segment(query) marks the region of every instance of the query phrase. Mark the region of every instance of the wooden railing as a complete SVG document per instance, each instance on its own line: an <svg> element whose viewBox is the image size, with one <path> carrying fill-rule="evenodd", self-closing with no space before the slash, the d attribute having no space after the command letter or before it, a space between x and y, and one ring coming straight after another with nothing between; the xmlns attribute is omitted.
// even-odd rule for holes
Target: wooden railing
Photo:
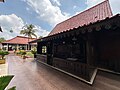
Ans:
<svg viewBox="0 0 120 90"><path fill-rule="evenodd" d="M93 69L89 66L87 64L81 63L78 61L72 61L58 58L53 58L53 66L63 70L70 73L82 78L88 81L90 81L93 71Z"/></svg>
<svg viewBox="0 0 120 90"><path fill-rule="evenodd" d="M37 61L41 61L45 63L47 63L47 55L37 54L36 57Z"/></svg>

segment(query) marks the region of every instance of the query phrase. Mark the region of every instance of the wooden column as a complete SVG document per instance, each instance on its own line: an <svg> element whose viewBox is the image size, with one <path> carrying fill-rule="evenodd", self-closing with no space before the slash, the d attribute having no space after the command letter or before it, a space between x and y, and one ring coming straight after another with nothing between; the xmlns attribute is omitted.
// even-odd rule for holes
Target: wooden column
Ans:
<svg viewBox="0 0 120 90"><path fill-rule="evenodd" d="M87 64L90 65L94 65L94 48L92 38L92 34L90 34L92 33L88 34L86 44L86 48L87 54L86 52L87 56Z"/></svg>
<svg viewBox="0 0 120 90"><path fill-rule="evenodd" d="M24 50L27 50L27 46L26 44L26 49Z"/></svg>
<svg viewBox="0 0 120 90"><path fill-rule="evenodd" d="M7 44L7 52L9 49L9 44Z"/></svg>
<svg viewBox="0 0 120 90"><path fill-rule="evenodd" d="M17 50L19 50L19 45L17 43Z"/></svg>

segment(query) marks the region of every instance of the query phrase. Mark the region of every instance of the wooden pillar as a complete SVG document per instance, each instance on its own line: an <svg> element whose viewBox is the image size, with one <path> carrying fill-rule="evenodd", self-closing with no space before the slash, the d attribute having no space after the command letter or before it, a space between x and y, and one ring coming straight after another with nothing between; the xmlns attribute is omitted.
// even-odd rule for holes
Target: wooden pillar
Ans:
<svg viewBox="0 0 120 90"><path fill-rule="evenodd" d="M90 47L89 40L87 40L86 43L86 50L87 62L88 66L90 63L90 57L91 59L90 54Z"/></svg>
<svg viewBox="0 0 120 90"><path fill-rule="evenodd" d="M9 44L7 44L7 52L9 49Z"/></svg>
<svg viewBox="0 0 120 90"><path fill-rule="evenodd" d="M92 34L88 34L86 44L86 48L87 54L86 52L87 56L87 64L89 65L93 65L94 63L94 57L93 59L94 55L93 56L94 52L94 48L92 44Z"/></svg>
<svg viewBox="0 0 120 90"><path fill-rule="evenodd" d="M37 54L41 54L42 52L42 45L39 41L37 44Z"/></svg>
<svg viewBox="0 0 120 90"><path fill-rule="evenodd" d="M26 44L25 50L27 50L27 46Z"/></svg>
<svg viewBox="0 0 120 90"><path fill-rule="evenodd" d="M17 50L19 50L19 45L17 43Z"/></svg>

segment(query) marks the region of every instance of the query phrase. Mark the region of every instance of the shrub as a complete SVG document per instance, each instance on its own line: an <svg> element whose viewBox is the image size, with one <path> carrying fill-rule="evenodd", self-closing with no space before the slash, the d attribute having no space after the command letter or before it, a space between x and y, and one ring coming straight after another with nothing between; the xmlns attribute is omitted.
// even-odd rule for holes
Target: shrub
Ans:
<svg viewBox="0 0 120 90"><path fill-rule="evenodd" d="M26 51L22 50L20 52L21 55L25 56L26 55Z"/></svg>
<svg viewBox="0 0 120 90"><path fill-rule="evenodd" d="M32 54L36 54L37 53L37 49L35 48L34 47L31 51Z"/></svg>
<svg viewBox="0 0 120 90"><path fill-rule="evenodd" d="M8 55L10 53L7 51L0 50L0 54L2 58L0 59L4 59L5 55Z"/></svg>
<svg viewBox="0 0 120 90"><path fill-rule="evenodd" d="M26 51L24 50L20 50L20 54L23 58L23 59L27 58L24 56L26 55Z"/></svg>

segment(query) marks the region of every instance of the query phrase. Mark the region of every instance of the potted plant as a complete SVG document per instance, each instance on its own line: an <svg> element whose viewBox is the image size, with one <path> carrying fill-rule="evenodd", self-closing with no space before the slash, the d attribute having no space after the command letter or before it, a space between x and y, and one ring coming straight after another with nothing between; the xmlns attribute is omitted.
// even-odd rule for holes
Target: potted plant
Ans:
<svg viewBox="0 0 120 90"><path fill-rule="evenodd" d="M7 89L6 88L10 82L11 80L14 76L12 75L7 75L9 76L4 76L0 77L0 90L5 90ZM16 90L16 87L15 86L9 89L6 90L9 90Z"/></svg>
<svg viewBox="0 0 120 90"><path fill-rule="evenodd" d="M5 55L8 55L10 53L7 51L0 50L0 64L5 64Z"/></svg>
<svg viewBox="0 0 120 90"><path fill-rule="evenodd" d="M38 49L34 48L31 50L31 52L34 56L34 58L36 58L37 50Z"/></svg>

